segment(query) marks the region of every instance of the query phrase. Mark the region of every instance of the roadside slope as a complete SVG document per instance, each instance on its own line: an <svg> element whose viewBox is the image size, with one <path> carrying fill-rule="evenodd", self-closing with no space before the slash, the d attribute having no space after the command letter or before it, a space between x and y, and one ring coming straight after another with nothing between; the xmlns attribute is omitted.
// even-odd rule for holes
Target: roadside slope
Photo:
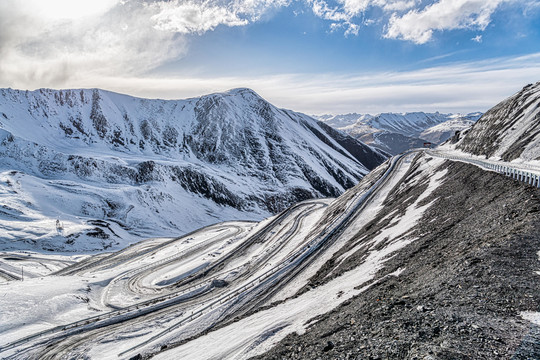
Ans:
<svg viewBox="0 0 540 360"><path fill-rule="evenodd" d="M540 82L526 86L519 92L498 104L484 114L472 128L463 136L453 139L455 146L450 146L467 153L509 161L520 159L524 161L540 160Z"/></svg>
<svg viewBox="0 0 540 360"><path fill-rule="evenodd" d="M367 289L331 312L315 319L302 335L294 334L288 336L257 359L344 358L393 358L408 359L421 358L466 359L472 356L477 359L509 358L522 359L538 358L540 354L540 328L524 319L540 308L540 285L538 281L540 238L540 198L537 190L494 173L484 171L467 164L446 162L436 170L446 169L447 173L442 182L420 205L433 202L416 225L406 233L415 240L400 251L392 255ZM307 288L314 288L345 271L356 268L369 251L368 244L392 226L394 216L404 211L421 190L409 185L418 181L414 171L387 197L386 203L376 220L362 228L350 242L350 248L344 247L311 281ZM336 261L359 246L360 250L343 261ZM400 276L388 276L397 272Z"/></svg>

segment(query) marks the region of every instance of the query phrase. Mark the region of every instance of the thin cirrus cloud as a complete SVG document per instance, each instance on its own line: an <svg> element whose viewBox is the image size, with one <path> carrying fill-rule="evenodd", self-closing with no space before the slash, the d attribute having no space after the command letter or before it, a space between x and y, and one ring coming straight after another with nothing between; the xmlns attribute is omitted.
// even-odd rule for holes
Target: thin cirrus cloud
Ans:
<svg viewBox="0 0 540 360"><path fill-rule="evenodd" d="M497 58L489 60L433 67L418 70L402 72L385 72L350 74L285 74L254 77L213 77L209 78L169 77L147 77L101 78L98 82L109 89L120 92L128 92L138 96L156 98L174 99L192 97L237 87L250 87L271 102L279 106L311 114L356 112L369 113L412 111L468 112L486 110L535 79L531 79L531 73L540 73L540 52L530 55L514 58Z"/></svg>

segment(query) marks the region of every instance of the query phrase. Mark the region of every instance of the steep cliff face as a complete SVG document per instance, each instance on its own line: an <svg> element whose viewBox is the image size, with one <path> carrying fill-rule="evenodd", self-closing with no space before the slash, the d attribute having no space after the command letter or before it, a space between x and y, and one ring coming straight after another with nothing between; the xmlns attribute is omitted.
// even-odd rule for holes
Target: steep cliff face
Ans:
<svg viewBox="0 0 540 360"><path fill-rule="evenodd" d="M525 161L540 160L540 81L535 84L529 84L516 94L500 103L485 113L466 135L453 139L457 149L476 155L499 158L506 161L520 159Z"/></svg>
<svg viewBox="0 0 540 360"><path fill-rule="evenodd" d="M51 221L62 217L75 232L67 234L79 239L81 226L92 229L85 221L97 219L117 223L120 229L105 228L99 242L89 248L103 248L103 240L121 238L120 230L143 235L175 234L226 219L257 219L282 210L295 202L315 197L334 197L354 185L370 169L384 161L385 157L364 144L324 126L308 116L276 108L249 89L238 89L193 99L173 101L141 99L100 90L38 90L33 92L2 89L0 95L0 169L4 179L2 188L9 202L7 213L0 221L11 222L18 212L28 213L27 198L41 198L33 203L36 219ZM47 225L33 239L55 239L46 246L54 249L54 243L66 237ZM11 241L27 237L28 233L14 226ZM41 193L45 188L49 193L48 206L43 205ZM17 193L11 193L13 184L18 184Z"/></svg>

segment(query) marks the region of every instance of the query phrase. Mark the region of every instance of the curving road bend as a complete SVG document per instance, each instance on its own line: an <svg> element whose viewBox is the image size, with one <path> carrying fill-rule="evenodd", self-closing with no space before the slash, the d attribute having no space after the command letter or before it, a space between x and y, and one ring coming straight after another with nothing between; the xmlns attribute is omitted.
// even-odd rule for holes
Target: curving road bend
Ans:
<svg viewBox="0 0 540 360"><path fill-rule="evenodd" d="M329 200L313 200L300 203L273 217L258 224L247 222L235 222L216 224L175 239L152 239L136 244L116 253L89 258L58 271L56 277L80 277L91 280L88 303L99 314L67 324L62 324L0 345L0 353L7 359L34 358L42 359L92 357L129 358L138 354L151 354L183 343L186 339L198 337L211 329L224 325L269 304L268 300L308 269L321 254L328 252L340 237L361 215L374 199L383 196L406 170L418 151L411 151L392 159L377 181L366 191L353 191L333 202Z"/></svg>

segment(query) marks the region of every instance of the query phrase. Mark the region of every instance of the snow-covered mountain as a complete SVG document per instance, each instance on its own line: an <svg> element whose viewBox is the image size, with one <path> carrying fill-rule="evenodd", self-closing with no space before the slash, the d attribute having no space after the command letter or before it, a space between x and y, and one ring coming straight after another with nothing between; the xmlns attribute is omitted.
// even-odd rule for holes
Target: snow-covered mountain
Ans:
<svg viewBox="0 0 540 360"><path fill-rule="evenodd" d="M0 94L0 224L2 249L28 248L93 250L122 245L140 237L174 235L223 220L240 219L260 219L301 200L318 197L334 197L356 184L369 170L386 160L381 153L303 114L276 108L249 89L239 89L192 99L171 101L142 99L101 90L50 90L24 91L1 89Z"/></svg>
<svg viewBox="0 0 540 360"><path fill-rule="evenodd" d="M456 131L461 131L468 128L480 117L482 113L471 113L466 115L452 114L415 112L411 113L383 113L376 115L365 114L325 115L316 117L327 124L345 132L354 137L368 144L391 154L398 154L408 149L422 146L424 142L429 142L440 144L454 135Z"/></svg>
<svg viewBox="0 0 540 360"><path fill-rule="evenodd" d="M460 131L460 132L470 128L478 120L482 113L475 113L463 116L458 114L454 115L450 115L450 119L440 124L431 127L425 130L419 135L421 139L423 139L434 144L441 144L453 136L456 132Z"/></svg>
<svg viewBox="0 0 540 360"><path fill-rule="evenodd" d="M510 161L518 159L526 161L535 160L540 160L540 81L535 84L530 84L514 95L498 104L483 115L479 121L467 132L461 136L456 136L448 146L474 155L478 155Z"/></svg>

